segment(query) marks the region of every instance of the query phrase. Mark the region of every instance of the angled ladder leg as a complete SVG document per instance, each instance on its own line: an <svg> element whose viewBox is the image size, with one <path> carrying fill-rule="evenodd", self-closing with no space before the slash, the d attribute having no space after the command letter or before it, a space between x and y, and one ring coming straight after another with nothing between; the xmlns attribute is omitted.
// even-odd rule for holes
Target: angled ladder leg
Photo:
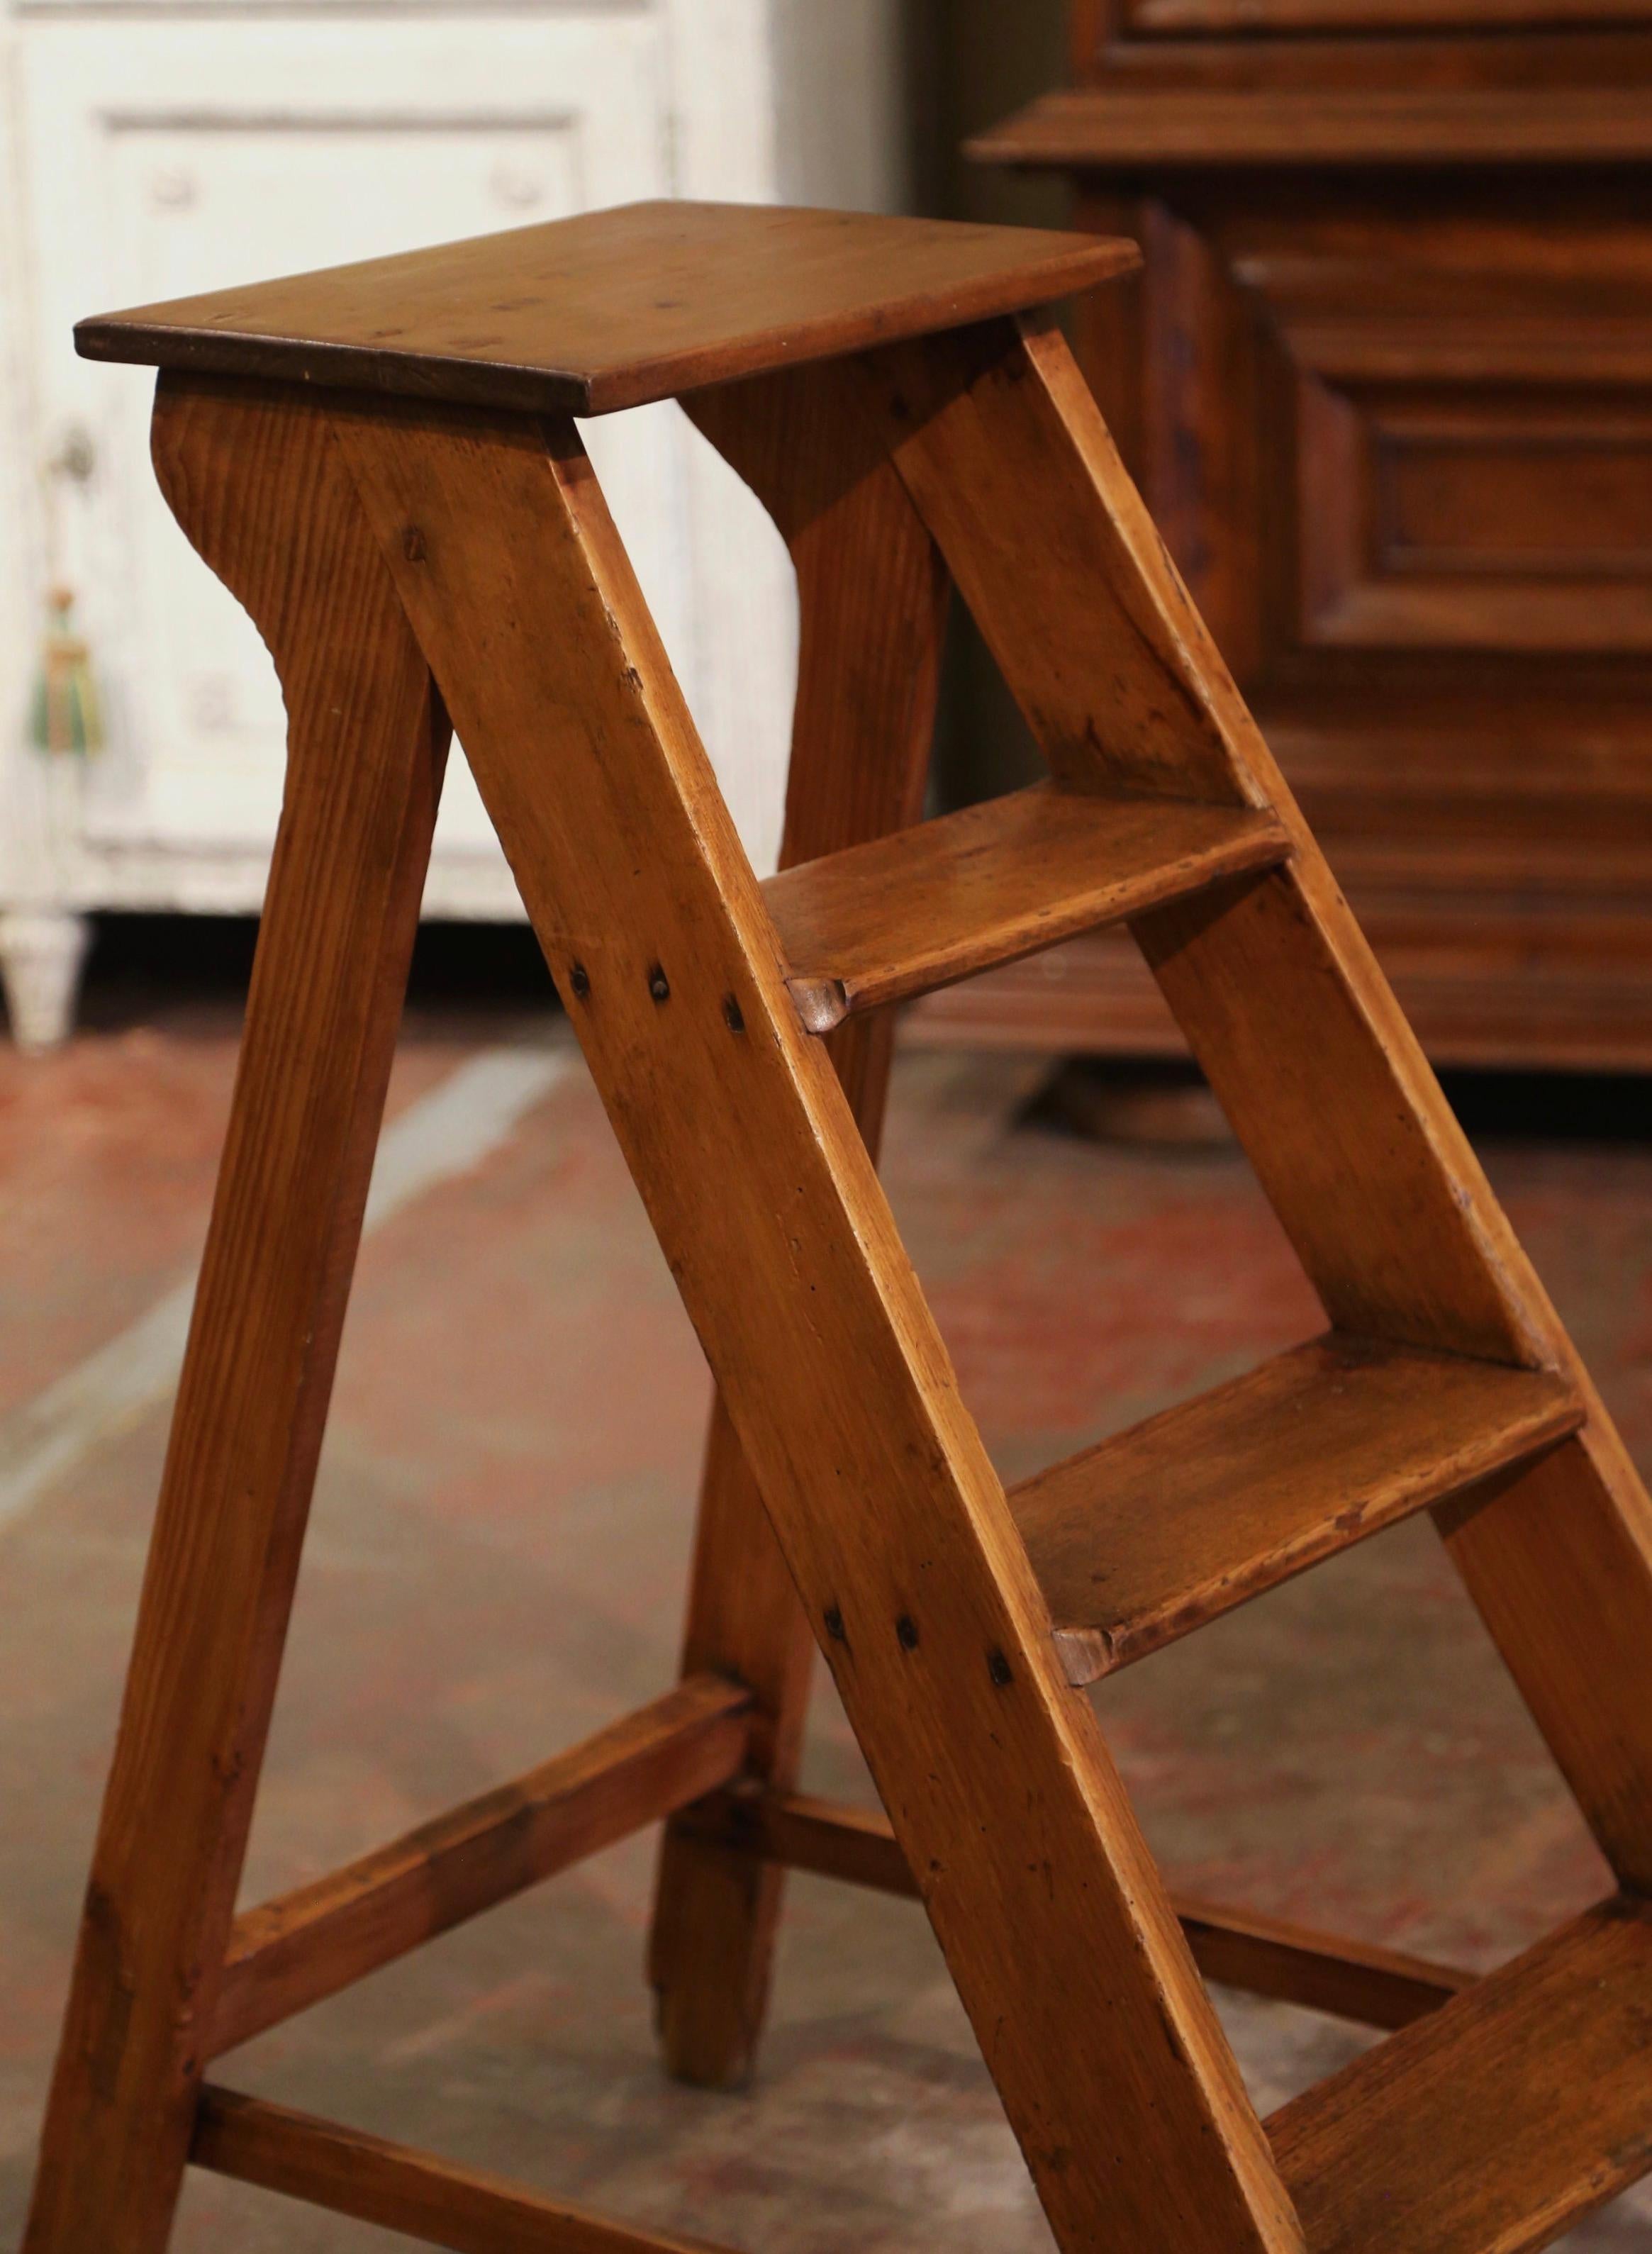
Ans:
<svg viewBox="0 0 1652 2254"><path fill-rule="evenodd" d="M1441 1515L1456 1559L1606 1857L1627 1887L1652 1889L1652 1508L1580 1361L1510 1228L1268 750L1178 578L1058 332L1026 320L914 346L872 365L867 392L909 487L1060 777L1081 789L1128 789L1268 806L1293 832L1290 863L1138 920L1137 934L1337 1331L1557 1373L1581 1404L1582 1432L1520 1474L1489 1482ZM1041 552L1052 559L1046 577L1003 565Z"/></svg>
<svg viewBox="0 0 1652 2254"><path fill-rule="evenodd" d="M790 867L906 827L921 816L934 721L948 584L933 545L839 367L829 362L701 393L684 402L696 422L763 501L788 542L796 569L801 611L799 680L780 867ZM816 1642L721 1398L708 1436L683 1660L685 1676L710 1671L734 1676L753 1690L756 1718L748 1758L753 1778L782 1791L795 1783ZM682 2079L713 2086L739 2082L749 2072L761 2026L784 1877L781 1868L697 1836L689 1821L668 1827L659 1875L649 1962L667 2065ZM878 1149L893 1032L892 1012L854 1018L827 1037L827 1048L872 1158Z"/></svg>
<svg viewBox="0 0 1652 2254"><path fill-rule="evenodd" d="M190 2132L200 2163L444 2243L675 2254L674 2243L200 2081L200 2061L642 1824L675 1816L653 1954L672 2062L706 2080L738 2074L756 2037L777 1897L751 1866L802 1864L922 1896L1063 2254L1530 2254L1644 2169L1652 1995L1652 1509L1135 495L1058 334L1019 311L1121 269L1119 246L824 214L651 206L88 324L90 349L297 386L163 384L157 454L178 513L276 648L293 718L293 767L236 1100L32 2224L29 2254L160 2254ZM382 1849L230 1922L451 710L720 1392L684 1683L663 1700ZM1432 1507L1624 1891L1484 1980L1184 1906L1205 1961L1296 1996L1364 1991L1366 2014L1404 2031L1261 2124L1080 1686L1420 1508ZM1005 1492L984 1453L872 1164L888 1030L856 1017L1108 921L1130 923L1329 1313L1331 1333ZM780 519L800 564L807 624L788 853L816 858L755 885L570 417L681 394ZM1052 781L906 830L933 676L940 580L931 542L966 597L1047 753ZM808 1666L780 1558L828 1659L888 1815L844 1816L789 1790Z"/></svg>
<svg viewBox="0 0 1652 2254"><path fill-rule="evenodd" d="M830 1063L802 1028L770 921L571 424L419 407L358 415L340 402L333 423L513 869L911 1866L1058 2238L1069 2254L1113 2244L1192 2254L1300 2254L1303 2238L1261 2129L1088 1706L1057 1665L1047 1612Z"/></svg>
<svg viewBox="0 0 1652 2254"><path fill-rule="evenodd" d="M1126 477L1059 335L1026 320L900 350L868 363L868 391L904 477L1043 745L1059 781L1079 792L1136 793L1268 808L1292 833L1290 861L1135 918L1134 931L1339 1334L1354 1353L1420 1350L1412 1432L1426 1431L1431 1387L1445 1394L1474 1370L1532 1373L1528 1398L1560 1402L1568 1414L1435 1508L1466 1584L1624 1891L1280 2112L1268 2128L1314 2254L1525 2254L1644 2172L1648 2117L1644 2028L1652 1982L1652 1504ZM1043 553L1046 572L1004 568Z"/></svg>
<svg viewBox="0 0 1652 2254"><path fill-rule="evenodd" d="M291 720L286 794L255 966L228 1136L172 1432L164 1484L26 2239L29 2254L159 2254L166 2241L193 2124L200 2076L270 1717L423 886L446 743L446 725L325 422L308 406L162 378L154 430L158 472L186 531L253 615L278 662Z"/></svg>

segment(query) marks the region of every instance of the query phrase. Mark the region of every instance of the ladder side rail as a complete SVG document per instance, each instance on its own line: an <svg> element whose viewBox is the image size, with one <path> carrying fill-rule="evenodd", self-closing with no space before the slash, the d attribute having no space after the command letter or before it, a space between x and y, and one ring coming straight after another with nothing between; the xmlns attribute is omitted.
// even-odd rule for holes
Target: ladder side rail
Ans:
<svg viewBox="0 0 1652 2254"><path fill-rule="evenodd" d="M1301 2234L1250 2103L1088 1704L1060 1676L1042 1599L830 1063L800 1026L760 893L573 427L399 405L358 415L344 402L332 410L369 517L462 739L592 1070L822 1641L1060 2244L1073 2254L1110 2239L1186 2254L1301 2253Z"/></svg>
<svg viewBox="0 0 1652 2254"><path fill-rule="evenodd" d="M892 348L863 359L865 402L1060 780L1100 790L1146 790L1270 808L1294 834L1290 864L1144 917L1131 927L1335 1327L1345 1332L1559 1372L1586 1405L1586 1429L1550 1456L1442 1521L1457 1564L1606 1854L1625 1885L1652 1890L1652 1715L1644 1656L1652 1648L1652 1503L1161 541L1059 332L1027 318Z"/></svg>
<svg viewBox="0 0 1652 2254"><path fill-rule="evenodd" d="M1138 919L1134 928L1337 1327L1535 1366L1558 1356L1561 1334L1274 761L1172 564L1059 331L1008 320L866 355L864 398L1058 781L1071 788L1238 804L1271 812L1292 835L1292 863ZM1350 1184L1365 1195L1356 1210L1345 1210Z"/></svg>
<svg viewBox="0 0 1652 2254"><path fill-rule="evenodd" d="M762 502L788 545L797 577L801 640L780 866L786 869L907 826L922 814L950 582L896 472L856 413L842 366L826 362L692 394L684 411ZM816 1642L721 1396L714 1404L702 1477L682 1656L684 1675L709 1669L738 1678L754 1695L749 1773L783 1790L796 1783ZM679 2078L712 2087L738 2083L749 2075L764 2016L785 1873L671 1824L662 1842L648 1950L666 2064ZM879 1145L894 1026L893 1012L882 1010L836 1031L828 1051L873 1159Z"/></svg>
<svg viewBox="0 0 1652 2254"><path fill-rule="evenodd" d="M282 676L290 720L286 790L256 956L228 1124L172 1425L122 1718L100 1830L24 2247L34 2254L159 2254L170 2233L262 1760L412 948L447 743L446 722L326 424L275 388L165 376L157 390L153 444L159 481L187 536L255 619Z"/></svg>

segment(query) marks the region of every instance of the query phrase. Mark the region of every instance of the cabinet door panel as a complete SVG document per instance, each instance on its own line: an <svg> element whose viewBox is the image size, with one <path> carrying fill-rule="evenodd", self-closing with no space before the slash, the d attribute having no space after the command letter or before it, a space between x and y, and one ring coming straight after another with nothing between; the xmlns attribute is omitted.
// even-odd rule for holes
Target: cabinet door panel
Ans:
<svg viewBox="0 0 1652 2254"><path fill-rule="evenodd" d="M1473 207L1414 213L1396 199L1388 218L1329 210L1296 220L1273 211L1225 215L1214 265L1255 309L1273 379L1257 388L1256 444L1279 499L1256 520L1270 594L1262 668L1322 667L1363 650L1474 664L1486 657L1642 659L1652 651L1652 259L1645 231L1623 227L1607 206L1596 224L1482 218Z"/></svg>
<svg viewBox="0 0 1652 2254"><path fill-rule="evenodd" d="M514 23L499 20L85 24L32 27L24 74L37 284L38 394L49 427L80 423L92 433L98 468L82 506L65 508L65 570L78 586L114 711L111 750L90 777L86 841L94 853L199 855L205 886L214 865L267 851L279 802L284 723L272 668L249 623L189 552L152 487L144 432L150 387L142 372L76 361L68 338L74 318L87 312L559 217L588 206L671 192L669 122L659 23L648 14L617 10ZM701 444L668 404L587 426L587 439L691 702L701 693L705 635L696 606L690 535L690 450ZM431 893L448 912L500 913L514 898L467 771L455 760L444 806ZM778 543L753 503L748 529L759 556ZM771 768L783 754L784 713L769 716Z"/></svg>
<svg viewBox="0 0 1652 2254"><path fill-rule="evenodd" d="M1516 384L1489 388L1432 384L1334 387L1305 374L1298 407L1302 640L1310 646L1606 653L1652 653L1652 403L1635 393L1556 392Z"/></svg>

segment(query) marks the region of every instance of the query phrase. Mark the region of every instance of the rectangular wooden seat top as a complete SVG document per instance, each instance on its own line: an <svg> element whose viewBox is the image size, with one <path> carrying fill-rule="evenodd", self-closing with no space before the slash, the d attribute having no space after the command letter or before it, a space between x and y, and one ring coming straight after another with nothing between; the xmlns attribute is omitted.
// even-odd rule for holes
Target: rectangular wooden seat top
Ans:
<svg viewBox="0 0 1652 2254"><path fill-rule="evenodd" d="M84 357L541 411L598 415L799 361L823 358L1043 304L1133 267L1138 256L1132 243L1102 237L808 209L664 201L636 204L429 248L91 318L76 326L76 347Z"/></svg>

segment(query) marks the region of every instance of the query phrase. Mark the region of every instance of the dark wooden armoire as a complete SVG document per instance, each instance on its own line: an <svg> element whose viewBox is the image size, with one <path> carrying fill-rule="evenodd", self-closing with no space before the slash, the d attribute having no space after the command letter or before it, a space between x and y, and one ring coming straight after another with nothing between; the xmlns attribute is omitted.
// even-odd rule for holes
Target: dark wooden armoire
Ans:
<svg viewBox="0 0 1652 2254"><path fill-rule="evenodd" d="M1152 507L1430 1051L1441 1062L1652 1068L1652 0L1076 0L1075 85L1040 100L975 144L976 158L1070 175L1078 225L1135 236L1145 257L1139 278L1098 291L1075 314L1081 357ZM1160 1050L1177 1038L1128 943L1100 936L927 1004L934 1031L1081 1050Z"/></svg>

